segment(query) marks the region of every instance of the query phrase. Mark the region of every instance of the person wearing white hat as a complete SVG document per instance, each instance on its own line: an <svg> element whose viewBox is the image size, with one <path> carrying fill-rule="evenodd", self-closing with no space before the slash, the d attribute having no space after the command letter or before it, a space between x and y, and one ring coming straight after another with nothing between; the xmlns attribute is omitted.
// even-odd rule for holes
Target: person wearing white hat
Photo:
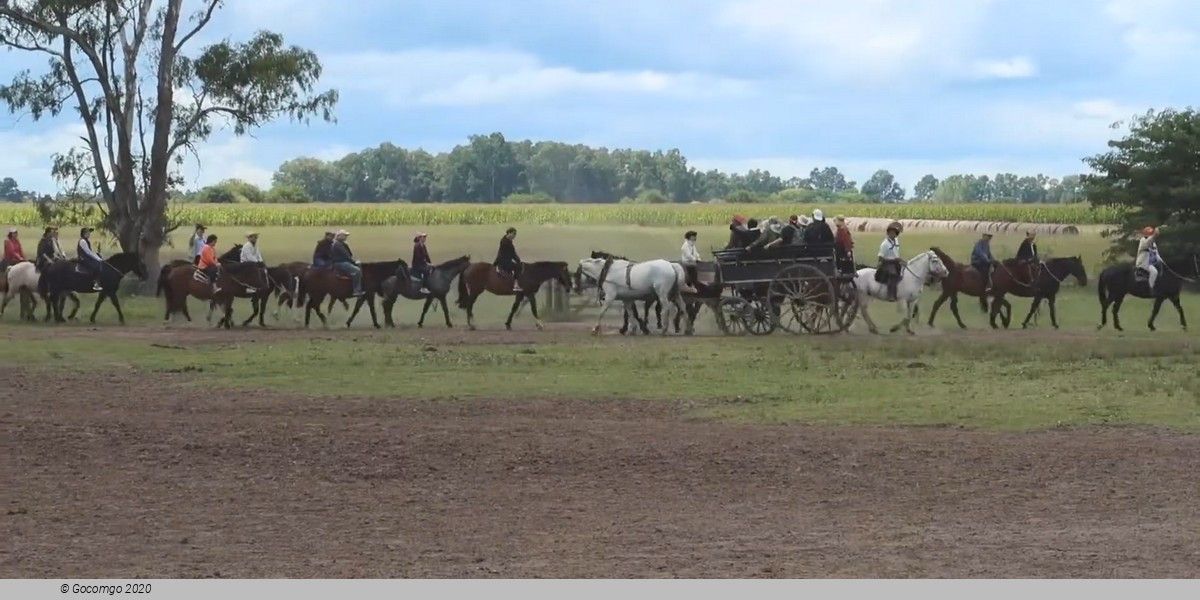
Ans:
<svg viewBox="0 0 1200 600"><path fill-rule="evenodd" d="M4 244L3 258L0 262L0 273L8 267L26 261L18 236L18 230L14 227L9 227Z"/></svg>
<svg viewBox="0 0 1200 600"><path fill-rule="evenodd" d="M314 250L312 265L313 268L324 268L332 265L331 255L331 251L334 240L335 234L334 230L326 230L323 239L318 242Z"/></svg>
<svg viewBox="0 0 1200 600"><path fill-rule="evenodd" d="M359 261L355 260L352 252L346 241L350 233L345 230L339 230L335 235L330 254L333 267L338 271L351 276L353 284L352 296L359 296L363 295L362 286L362 271Z"/></svg>
<svg viewBox="0 0 1200 600"><path fill-rule="evenodd" d="M815 209L812 214L812 222L805 228L804 235L804 242L807 244L833 244L835 240L834 233L825 219L823 212L819 209Z"/></svg>
<svg viewBox="0 0 1200 600"><path fill-rule="evenodd" d="M247 233L247 242L242 245L240 253L240 263L250 263L263 264L264 260L257 244L259 236L257 232L251 232Z"/></svg>

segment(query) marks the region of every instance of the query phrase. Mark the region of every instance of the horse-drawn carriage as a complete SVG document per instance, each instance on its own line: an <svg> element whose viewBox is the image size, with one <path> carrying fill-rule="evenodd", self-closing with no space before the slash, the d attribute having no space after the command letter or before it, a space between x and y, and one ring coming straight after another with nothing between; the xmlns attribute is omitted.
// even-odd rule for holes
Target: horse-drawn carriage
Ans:
<svg viewBox="0 0 1200 600"><path fill-rule="evenodd" d="M701 283L720 286L727 290L713 305L717 323L724 333L734 335L765 335L780 329L793 333L831 334L846 331L858 313L858 298L855 282L854 264L839 260L833 244L804 244L766 250L731 249L713 251L715 262L699 264L699 279Z"/></svg>

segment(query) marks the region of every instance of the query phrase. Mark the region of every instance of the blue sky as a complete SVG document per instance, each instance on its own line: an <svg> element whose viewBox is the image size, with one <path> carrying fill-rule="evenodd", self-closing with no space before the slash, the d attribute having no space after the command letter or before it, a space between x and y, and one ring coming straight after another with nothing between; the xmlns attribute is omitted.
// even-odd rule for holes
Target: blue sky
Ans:
<svg viewBox="0 0 1200 600"><path fill-rule="evenodd" d="M221 131L200 149L201 162L186 165L189 188L236 176L265 185L280 161L302 155L330 158L383 142L446 151L473 133L503 132L509 139L548 139L611 147L680 148L696 167L741 171L758 166L784 176L805 175L815 166L836 165L861 183L877 168L888 168L909 189L922 174L1017 172L1059 175L1083 171L1081 157L1104 150L1111 123L1153 107L1184 106L1200 93L1200 2L1177 0L578 0L230 0L204 38L243 37L262 27L280 31L289 41L317 50L325 65L325 85L341 90L337 124L276 124L245 139ZM0 176L13 176L26 188L51 189L48 156L73 144L80 127L67 118L37 123L5 113L0 119ZM9 52L0 59L0 78L41 60Z"/></svg>

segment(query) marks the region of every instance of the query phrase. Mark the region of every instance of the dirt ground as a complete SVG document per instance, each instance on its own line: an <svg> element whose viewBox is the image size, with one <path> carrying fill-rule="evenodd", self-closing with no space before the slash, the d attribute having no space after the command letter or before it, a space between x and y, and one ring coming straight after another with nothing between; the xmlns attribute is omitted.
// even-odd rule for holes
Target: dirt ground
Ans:
<svg viewBox="0 0 1200 600"><path fill-rule="evenodd" d="M0 400L0 577L1011 577L1196 577L1200 569L1200 437L1149 430L1103 429L1016 435L936 429L869 429L729 426L687 420L685 403L579 400L444 402L205 392L185 375L146 379L119 372L101 380L0 369L7 397Z"/></svg>

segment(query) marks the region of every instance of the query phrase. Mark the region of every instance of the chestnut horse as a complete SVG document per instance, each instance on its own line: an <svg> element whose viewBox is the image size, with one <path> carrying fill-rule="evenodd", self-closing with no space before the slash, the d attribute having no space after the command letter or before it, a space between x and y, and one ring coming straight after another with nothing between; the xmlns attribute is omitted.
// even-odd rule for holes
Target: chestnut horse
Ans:
<svg viewBox="0 0 1200 600"><path fill-rule="evenodd" d="M987 313L988 307L985 280L983 274L969 264L958 263L936 246L931 249L948 269L950 275L941 281L942 294L934 301L928 321L928 326L933 327L935 318L938 311L945 302L949 299L951 310L960 328L966 329L958 310L958 293L979 298L981 312Z"/></svg>
<svg viewBox="0 0 1200 600"><path fill-rule="evenodd" d="M166 309L163 320L170 321L174 313L181 313L189 323L191 319L187 304L188 297L192 296L209 302L209 321L215 307L219 305L224 309L223 315L216 325L232 328L233 298L253 298L260 290L269 286L266 269L260 265L252 263L232 263L222 265L216 283L217 293L213 294L213 283L199 275L197 266L186 262L170 269L166 279L160 279L159 290L165 298Z"/></svg>
<svg viewBox="0 0 1200 600"><path fill-rule="evenodd" d="M498 296L516 296L505 324L507 329L512 330L512 322L517 311L524 301L529 301L536 326L539 330L544 327L537 313L536 294L543 283L554 279L567 291L571 290L571 275L566 262L544 261L524 264L516 280L520 285L521 292L513 292L514 280L512 276L502 273L491 263L480 262L471 264L459 277L457 305L467 312L468 328L474 331L473 308L478 298L486 291Z"/></svg>
<svg viewBox="0 0 1200 600"><path fill-rule="evenodd" d="M299 293L307 297L305 313L305 327L309 326L312 312L315 311L324 326L328 326L326 318L319 308L327 295L333 300L345 300L352 297L353 287L352 278L339 272L333 267L326 268L309 268L300 276ZM374 328L380 329L375 306L375 296L381 294L383 282L389 278L397 275L402 261L394 261L361 263L363 292L346 322L346 328L350 326L364 303L368 304Z"/></svg>

